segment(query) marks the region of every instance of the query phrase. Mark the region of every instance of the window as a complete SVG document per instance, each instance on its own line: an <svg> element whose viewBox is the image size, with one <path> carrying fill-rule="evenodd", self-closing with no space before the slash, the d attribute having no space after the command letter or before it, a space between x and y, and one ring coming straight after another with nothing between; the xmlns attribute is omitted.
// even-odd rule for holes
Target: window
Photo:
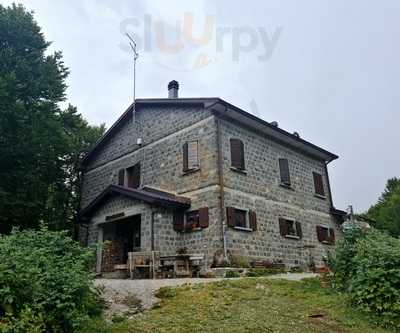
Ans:
<svg viewBox="0 0 400 333"><path fill-rule="evenodd" d="M231 166L236 169L241 170L245 170L244 150L244 146L242 141L238 139L232 138L230 140L231 160Z"/></svg>
<svg viewBox="0 0 400 333"><path fill-rule="evenodd" d="M236 227L240 227L245 228L247 227L247 221L246 223L247 215L247 211L236 209L235 211L234 218L234 222Z"/></svg>
<svg viewBox="0 0 400 333"><path fill-rule="evenodd" d="M279 161L280 177L281 185L287 186L290 187L291 185L289 169L289 164L287 159L280 158Z"/></svg>
<svg viewBox="0 0 400 333"><path fill-rule="evenodd" d="M228 226L234 228L242 230L252 231L256 231L257 229L257 224L256 213L253 211L249 211L241 209L239 209L231 207L227 207L227 222Z"/></svg>
<svg viewBox="0 0 400 333"><path fill-rule="evenodd" d="M281 236L288 238L298 239L302 238L302 231L300 222L290 219L283 218L279 218L279 224L280 232Z"/></svg>
<svg viewBox="0 0 400 333"><path fill-rule="evenodd" d="M133 166L127 169L126 170L126 186L132 188L139 188L140 186L140 163L138 163Z"/></svg>
<svg viewBox="0 0 400 333"><path fill-rule="evenodd" d="M186 215L186 229L195 229L200 227L199 210L195 210L195 211L188 212Z"/></svg>
<svg viewBox="0 0 400 333"><path fill-rule="evenodd" d="M315 194L322 197L325 197L325 195L323 183L323 179L321 174L314 172L313 173L313 178L314 182Z"/></svg>
<svg viewBox="0 0 400 333"><path fill-rule="evenodd" d="M317 233L318 241L322 243L331 245L335 244L335 232L333 228L329 228L328 226L322 226L320 225L316 227Z"/></svg>
<svg viewBox="0 0 400 333"><path fill-rule="evenodd" d="M189 141L184 144L183 149L183 171L186 172L199 169L198 145L198 141Z"/></svg>
<svg viewBox="0 0 400 333"><path fill-rule="evenodd" d="M180 232L187 232L195 230L198 230L202 228L207 228L209 225L209 218L208 207L204 207L197 210L194 210L186 213L177 210L174 214L174 220L173 222L174 230Z"/></svg>

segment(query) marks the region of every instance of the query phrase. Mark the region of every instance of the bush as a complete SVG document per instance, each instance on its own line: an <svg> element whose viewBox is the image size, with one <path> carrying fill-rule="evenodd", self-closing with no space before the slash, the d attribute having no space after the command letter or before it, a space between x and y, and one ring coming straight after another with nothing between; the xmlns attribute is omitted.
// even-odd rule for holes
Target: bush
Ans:
<svg viewBox="0 0 400 333"><path fill-rule="evenodd" d="M353 303L369 313L377 314L380 318L380 323L386 326L393 326L400 327L400 240L389 236L376 230L371 230L364 232L352 232L344 237L343 241L338 242L337 247L336 254L332 259L332 267L334 271L334 279L337 286L350 294Z"/></svg>
<svg viewBox="0 0 400 333"><path fill-rule="evenodd" d="M98 294L93 286L90 270L93 258L93 251L82 248L63 232L53 232L43 229L39 231L14 231L8 236L0 236L0 317L4 317L0 323L0 332L76 332L90 317L101 313L101 305Z"/></svg>

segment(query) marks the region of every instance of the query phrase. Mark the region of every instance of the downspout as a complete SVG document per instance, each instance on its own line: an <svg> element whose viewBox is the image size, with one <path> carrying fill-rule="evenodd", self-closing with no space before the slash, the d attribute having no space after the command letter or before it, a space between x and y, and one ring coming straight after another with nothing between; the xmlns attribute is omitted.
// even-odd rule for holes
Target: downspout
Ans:
<svg viewBox="0 0 400 333"><path fill-rule="evenodd" d="M330 205L333 210L334 207L333 202L331 189L329 177L328 170L327 166L329 162L325 162L327 163L324 163L326 176L327 180L327 181L329 196Z"/></svg>
<svg viewBox="0 0 400 333"><path fill-rule="evenodd" d="M153 207L151 215L151 251L154 251L154 240L155 242L154 237L154 217L156 213Z"/></svg>
<svg viewBox="0 0 400 333"><path fill-rule="evenodd" d="M218 116L216 116L217 140L217 157L218 155L217 167L219 180L220 196L220 202L219 200L220 208L220 213L221 227L223 246L223 250L224 258L227 262L228 259L226 242L227 243L225 215L224 212L225 203L224 196L224 184L223 169L222 146L221 134L220 125L220 120Z"/></svg>

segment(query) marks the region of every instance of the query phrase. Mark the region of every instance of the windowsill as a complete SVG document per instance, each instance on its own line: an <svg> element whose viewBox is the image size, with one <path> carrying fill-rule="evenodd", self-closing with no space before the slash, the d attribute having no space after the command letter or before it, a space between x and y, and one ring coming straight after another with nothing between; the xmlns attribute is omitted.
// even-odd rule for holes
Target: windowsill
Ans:
<svg viewBox="0 0 400 333"><path fill-rule="evenodd" d="M322 241L321 243L325 245L334 245L330 243L332 242L326 241Z"/></svg>
<svg viewBox="0 0 400 333"><path fill-rule="evenodd" d="M318 197L317 198L325 200L326 198L326 196L324 195L322 195L314 193L314 197Z"/></svg>
<svg viewBox="0 0 400 333"><path fill-rule="evenodd" d="M285 235L285 238L294 239L298 240L301 238L299 236L291 235Z"/></svg>
<svg viewBox="0 0 400 333"><path fill-rule="evenodd" d="M197 172L200 171L200 168L195 168L197 169L191 169L183 172L182 175L183 176L192 174Z"/></svg>
<svg viewBox="0 0 400 333"><path fill-rule="evenodd" d="M198 227L196 228L188 229L184 231L186 233L197 232L202 230L204 228Z"/></svg>
<svg viewBox="0 0 400 333"><path fill-rule="evenodd" d="M244 169L239 169L231 166L230 168L231 170L236 172L239 173L244 174L242 175L247 175L247 171Z"/></svg>
<svg viewBox="0 0 400 333"><path fill-rule="evenodd" d="M251 232L254 231L250 228L245 227L241 227L235 226L234 229L237 230L242 231Z"/></svg>
<svg viewBox="0 0 400 333"><path fill-rule="evenodd" d="M287 189L290 190L294 191L294 188L290 185L283 183L278 184L282 187Z"/></svg>

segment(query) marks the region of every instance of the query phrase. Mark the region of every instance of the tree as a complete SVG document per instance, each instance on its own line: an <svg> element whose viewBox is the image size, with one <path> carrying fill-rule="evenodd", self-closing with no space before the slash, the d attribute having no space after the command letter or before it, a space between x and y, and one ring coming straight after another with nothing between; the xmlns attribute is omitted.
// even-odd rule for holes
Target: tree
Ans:
<svg viewBox="0 0 400 333"><path fill-rule="evenodd" d="M0 179L0 233L9 232L12 226L18 226L22 228L37 228L40 223L46 223L56 228L71 228L70 223L74 215L73 210L77 207L79 172L78 164L83 152L104 132L104 126L96 127L89 126L73 106L61 111L60 102L65 101L66 79L69 73L63 62L61 53L46 54L49 45L34 18L32 12L27 12L22 5L14 5L7 7L0 5Z"/></svg>
<svg viewBox="0 0 400 333"><path fill-rule="evenodd" d="M379 229L388 231L392 236L396 237L400 237L400 178L392 178L387 181L386 187L384 191L376 204L370 207L365 215L369 218L374 220L377 222L373 225Z"/></svg>

